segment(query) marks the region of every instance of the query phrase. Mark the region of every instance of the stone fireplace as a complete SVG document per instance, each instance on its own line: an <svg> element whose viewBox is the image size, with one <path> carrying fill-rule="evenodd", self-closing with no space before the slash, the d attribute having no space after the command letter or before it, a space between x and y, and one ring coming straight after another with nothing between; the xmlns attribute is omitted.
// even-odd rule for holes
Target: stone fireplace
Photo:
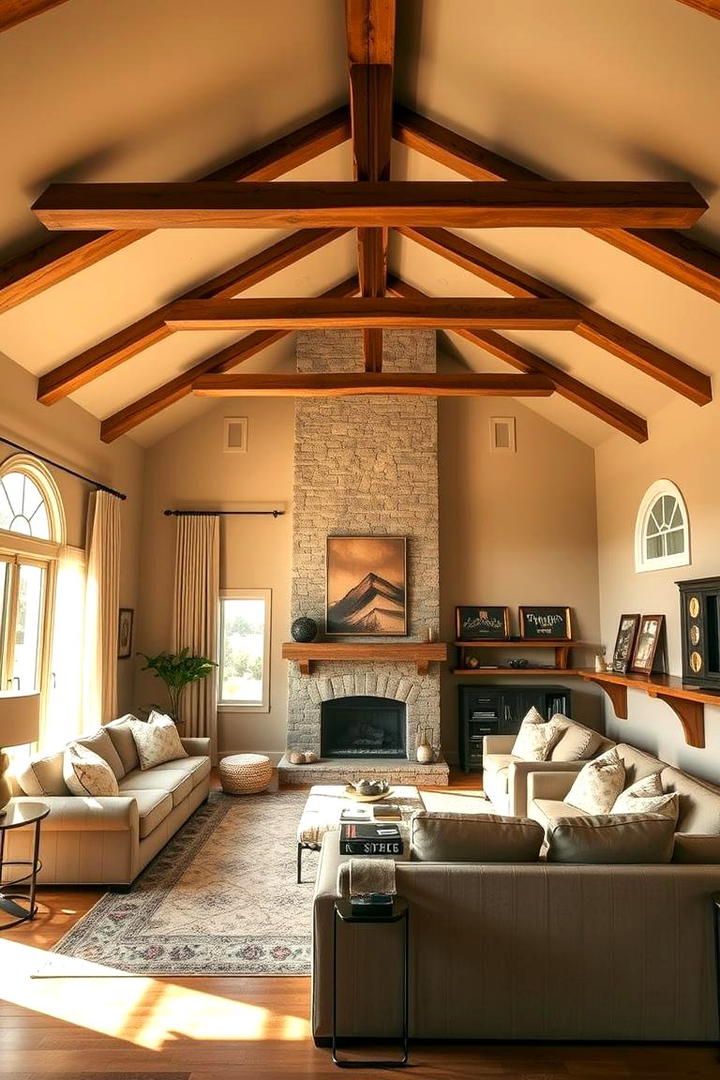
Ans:
<svg viewBox="0 0 720 1080"><path fill-rule="evenodd" d="M350 396L296 399L295 418L292 596L291 618L305 615L317 620L323 640L325 605L325 552L327 535L384 535L407 537L407 637L342 638L345 642L426 641L428 628L438 632L439 612L437 402L433 397ZM422 675L410 661L351 659L315 662L311 674L301 674L297 663L289 663L288 748L322 755L320 764L293 767L284 757L279 766L284 780L304 783L346 779L370 771L400 782L447 783L448 770L440 749L440 692L438 663ZM300 373L363 371L362 335L356 331L308 331L298 335L297 368ZM385 371L428 372L436 370L436 339L433 331L385 331L383 365ZM333 751L324 732L323 719L340 715L366 734L355 741L369 752ZM402 732L392 753L375 753L372 748L392 713L401 717ZM418 765L415 754L420 731L438 751L438 760L430 766Z"/></svg>

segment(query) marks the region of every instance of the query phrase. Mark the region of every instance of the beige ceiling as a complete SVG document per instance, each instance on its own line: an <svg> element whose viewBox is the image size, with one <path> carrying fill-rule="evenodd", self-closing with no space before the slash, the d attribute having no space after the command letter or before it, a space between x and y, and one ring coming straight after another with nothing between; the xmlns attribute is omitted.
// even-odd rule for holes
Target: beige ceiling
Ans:
<svg viewBox="0 0 720 1080"><path fill-rule="evenodd" d="M50 180L169 180L196 177L327 111L346 100L343 0L205 0L69 0L64 4L0 36L3 168L0 172L0 246L7 257L44 238L28 206ZM717 119L720 96L720 23L671 0L400 0L395 96L405 104L550 177L582 179L690 179L712 205L695 232L701 240L720 249L720 142ZM270 244L279 235L270 231L175 230L155 233L0 317L0 351L34 374L42 374L191 286ZM719 371L720 306L579 230L472 230L467 237L567 292L709 374ZM226 333L175 333L72 396L93 415L102 419L234 339ZM621 361L570 333L527 332L509 336L650 419L675 395ZM354 269L354 238L347 235L244 295L313 295L343 279ZM411 283L436 295L502 295L407 239L392 239L390 265ZM537 411L591 445L610 437L612 430L557 395L530 403ZM154 443L208 405L189 398L133 432L142 444ZM287 175L287 179L350 178L352 157L346 144ZM407 179L459 178L425 158L396 145L392 175ZM508 370L502 363L454 335L441 335L443 353L477 370ZM291 337L244 365L246 371L290 368L294 362Z"/></svg>

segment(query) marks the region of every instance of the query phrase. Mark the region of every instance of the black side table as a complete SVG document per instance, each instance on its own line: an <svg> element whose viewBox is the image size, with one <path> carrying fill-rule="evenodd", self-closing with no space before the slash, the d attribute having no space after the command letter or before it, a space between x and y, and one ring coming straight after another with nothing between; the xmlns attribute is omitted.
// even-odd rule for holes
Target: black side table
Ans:
<svg viewBox="0 0 720 1080"><path fill-rule="evenodd" d="M39 858L40 834L40 823L50 812L50 808L42 802L18 802L13 799L7 806L4 813L0 814L0 911L11 917L9 921L0 921L0 930L4 930L23 922L33 919L37 911L38 906L35 899L37 874L42 865ZM33 860L17 860L5 861L4 856L5 834L9 830L23 827L34 824ZM18 868L23 867L29 868L26 873L6 881L3 880L3 871L10 867ZM17 891L19 885L25 891Z"/></svg>
<svg viewBox="0 0 720 1080"><path fill-rule="evenodd" d="M338 898L334 904L333 927L333 952L332 1007L332 1059L334 1064L343 1068L391 1068L402 1067L408 1063L409 1051L408 1041L409 989L409 904L403 899L396 897L390 913L386 915L360 915L353 912L348 898ZM398 1060L340 1060L337 1055L337 933L338 921L351 924L382 924L399 923L403 925L403 1015L402 1038L403 1056Z"/></svg>

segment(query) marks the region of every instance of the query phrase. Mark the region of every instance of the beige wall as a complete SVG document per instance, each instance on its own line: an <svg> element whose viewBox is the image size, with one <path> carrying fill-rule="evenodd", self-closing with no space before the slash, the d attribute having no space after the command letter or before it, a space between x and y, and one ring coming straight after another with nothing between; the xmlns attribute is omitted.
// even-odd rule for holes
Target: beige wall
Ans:
<svg viewBox="0 0 720 1080"><path fill-rule="evenodd" d="M284 505L291 510L294 403L290 400L257 399L218 405L147 451L144 499L140 613L138 649L151 654L170 647L176 520L162 516L165 508L232 508L242 504ZM279 755L284 750L287 712L287 670L280 654L281 643L288 639L291 550L291 514L275 519L264 517L223 517L221 540L221 588L270 588L272 592L272 639L269 713L221 712L219 718L218 751L255 750ZM222 450L224 416L248 417L248 453L226 455ZM137 683L137 702L140 706L163 701L163 689L154 678L140 674Z"/></svg>
<svg viewBox="0 0 720 1080"><path fill-rule="evenodd" d="M37 403L35 399L37 383L35 377L0 354L0 434L94 478L129 495L121 507L122 538L120 606L137 609L139 548L143 451L130 440L124 437L109 447L100 442L98 421L73 402L63 401L49 408ZM93 488L57 469L50 469L60 489L67 521L67 542L74 546L84 547L88 495ZM118 665L118 704L121 712L128 711L134 703L134 660L119 660ZM16 452L0 442L0 462Z"/></svg>
<svg viewBox="0 0 720 1080"><path fill-rule="evenodd" d="M517 633L517 607L522 604L567 604L573 608L575 638L592 644L599 642L599 615L593 450L516 401L464 398L439 401L440 498L441 638L454 639L454 607L464 603L506 604L512 608L513 633ZM457 745L457 686L463 678L444 674L442 703L444 747L451 760ZM574 693L574 717L595 727L601 723L601 707L595 689L575 678L565 682ZM499 415L516 417L517 454L490 452L490 417ZM592 651L579 651L573 661L591 663ZM542 661L553 663L551 652Z"/></svg>
<svg viewBox="0 0 720 1080"><path fill-rule="evenodd" d="M602 631L608 650L612 649L621 612L663 613L667 616L670 672L678 676L682 673L679 604L676 580L719 575L720 501L718 497L718 468L720 464L720 401L699 409L680 400L653 419L650 441L640 446L618 438L611 439L596 451ZM669 762L720 783L720 708L705 707L706 749L691 748L685 744L679 722L669 707L638 692L628 692L629 720L616 720L611 709L607 708L608 734L647 749ZM634 572L634 532L637 509L650 483L663 478L671 479L681 489L690 517L692 565L674 569L638 574Z"/></svg>

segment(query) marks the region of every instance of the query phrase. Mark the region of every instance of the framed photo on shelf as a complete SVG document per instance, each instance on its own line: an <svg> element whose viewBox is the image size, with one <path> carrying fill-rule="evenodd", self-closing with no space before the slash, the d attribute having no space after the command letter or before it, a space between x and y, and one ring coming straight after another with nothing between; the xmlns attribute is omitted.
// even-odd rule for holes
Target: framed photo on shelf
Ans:
<svg viewBox="0 0 720 1080"><path fill-rule="evenodd" d="M407 636L406 536L328 536L326 550L326 632L328 636Z"/></svg>
<svg viewBox="0 0 720 1080"><path fill-rule="evenodd" d="M117 655L118 659L130 658L132 651L133 628L134 616L134 609L120 608L119 612L118 635L118 648Z"/></svg>
<svg viewBox="0 0 720 1080"><path fill-rule="evenodd" d="M520 638L527 640L537 640L568 641L572 640L572 627L571 608L564 606L555 607L549 606L520 606L519 614Z"/></svg>
<svg viewBox="0 0 720 1080"><path fill-rule="evenodd" d="M507 606L462 605L455 608L456 624L456 638L460 641L507 640L510 636L510 612Z"/></svg>
<svg viewBox="0 0 720 1080"><path fill-rule="evenodd" d="M640 614L621 614L612 660L612 670L617 673L626 674L630 667L641 619Z"/></svg>
<svg viewBox="0 0 720 1080"><path fill-rule="evenodd" d="M659 647L664 647L665 615L642 615L633 654L631 671L639 673L650 674L654 671Z"/></svg>

